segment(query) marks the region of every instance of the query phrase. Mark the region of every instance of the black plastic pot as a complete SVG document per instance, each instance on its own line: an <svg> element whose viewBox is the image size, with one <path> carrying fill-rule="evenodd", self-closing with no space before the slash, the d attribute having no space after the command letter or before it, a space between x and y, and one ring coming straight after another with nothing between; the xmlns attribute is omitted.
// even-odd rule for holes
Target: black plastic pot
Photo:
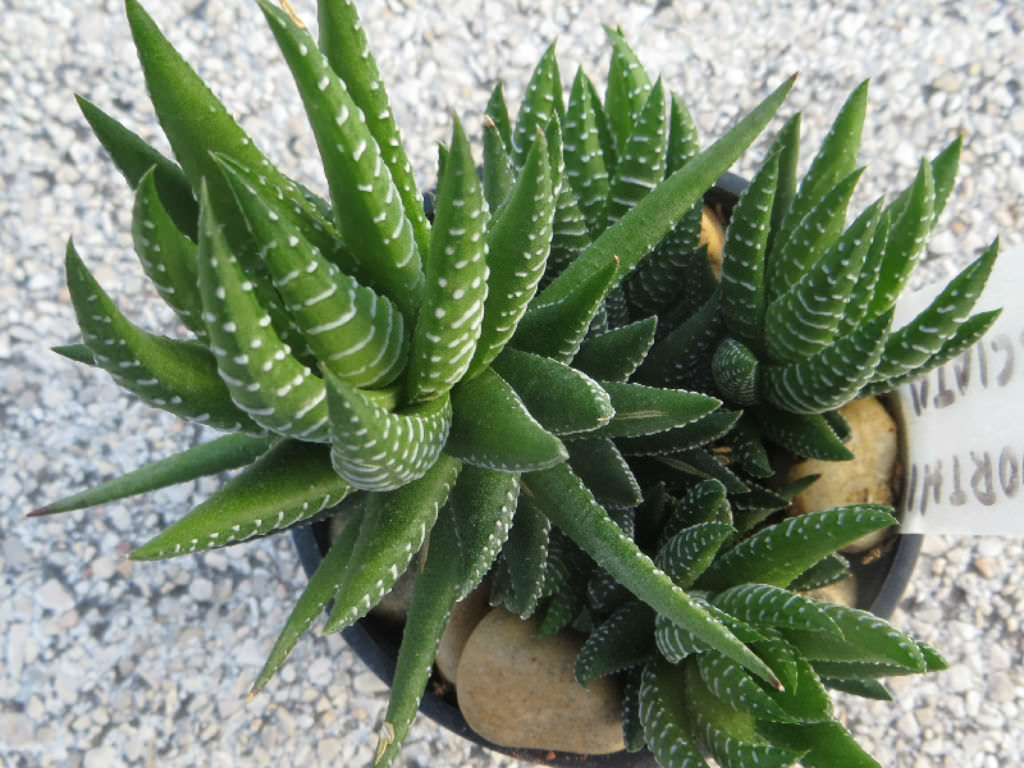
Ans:
<svg viewBox="0 0 1024 768"><path fill-rule="evenodd" d="M459 710L453 692L439 696L429 685L419 709L438 724L480 746L520 759L550 766L564 766L568 768L657 768L657 764L648 750L631 753L625 751L604 755L590 755L500 746L487 741L470 728ZM883 554L869 564L853 563L852 568L858 584L858 607L884 618L890 618L907 587L920 552L923 539L922 535L898 535ZM343 632L343 637L356 654L389 687L394 675L401 633L394 623L368 616ZM311 576L329 548L328 524L323 522L293 530L291 534L306 576ZM747 184L747 180L727 172L704 198L708 205L730 210ZM449 686L439 686L440 689L450 690Z"/></svg>

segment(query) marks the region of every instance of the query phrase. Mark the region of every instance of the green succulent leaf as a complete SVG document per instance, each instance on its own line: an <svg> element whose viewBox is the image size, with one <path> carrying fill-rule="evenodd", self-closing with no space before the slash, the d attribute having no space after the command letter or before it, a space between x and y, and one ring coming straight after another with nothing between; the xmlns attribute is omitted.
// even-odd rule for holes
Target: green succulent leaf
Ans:
<svg viewBox="0 0 1024 768"><path fill-rule="evenodd" d="M328 442L328 421L324 382L294 356L274 328L270 315L265 311L256 294L256 288L232 253L209 201L205 185L200 195L201 209L199 253L199 284L203 305L203 317L219 372L236 405L264 429L286 436L316 442Z"/></svg>
<svg viewBox="0 0 1024 768"><path fill-rule="evenodd" d="M743 406L756 404L760 400L759 389L759 381L760 363L752 350L740 341L727 337L717 347L711 362L713 378L722 395L729 401Z"/></svg>
<svg viewBox="0 0 1024 768"><path fill-rule="evenodd" d="M289 615L264 665L253 684L249 693L250 697L262 690L278 671L302 636L330 602L344 577L365 512L365 495L354 494L345 500L351 502L347 511L345 525L332 541L328 550L307 583Z"/></svg>
<svg viewBox="0 0 1024 768"><path fill-rule="evenodd" d="M357 387L380 387L392 383L404 369L409 353L408 335L404 318L395 304L342 272L322 255L285 216L284 207L279 201L267 198L245 180L242 169L227 157L218 159L254 237L263 244L262 257L275 287L314 355L335 376Z"/></svg>
<svg viewBox="0 0 1024 768"><path fill-rule="evenodd" d="M365 515L324 631L329 632L339 631L351 625L368 613L393 586L421 547L437 518L439 509L445 502L461 468L460 461L442 455L422 477L392 491L369 494Z"/></svg>
<svg viewBox="0 0 1024 768"><path fill-rule="evenodd" d="M66 497L35 510L27 515L34 517L81 509L182 483L249 464L269 449L273 443L273 438L236 433L223 436L188 449L165 459L161 459L75 494Z"/></svg>
<svg viewBox="0 0 1024 768"><path fill-rule="evenodd" d="M599 135L597 110L600 106L595 107L582 68L577 71L571 88L563 130L563 153L566 170L566 177L575 195L579 207L591 232L596 231L602 226L610 182Z"/></svg>
<svg viewBox="0 0 1024 768"><path fill-rule="evenodd" d="M620 327L588 336L571 362L574 368L595 378L610 381L624 382L629 378L644 359L654 340L657 319L653 316Z"/></svg>
<svg viewBox="0 0 1024 768"><path fill-rule="evenodd" d="M931 303L907 325L890 334L877 368L876 378L892 379L900 377L922 365L940 350L945 342L950 339L965 321L987 282L998 253L1000 241L996 240L981 256L961 271Z"/></svg>
<svg viewBox="0 0 1024 768"><path fill-rule="evenodd" d="M893 697L886 687L881 682L871 679L850 679L830 678L822 675L822 683L826 688L861 697L879 701L892 701Z"/></svg>
<svg viewBox="0 0 1024 768"><path fill-rule="evenodd" d="M686 529L703 524L720 524L731 525L731 516L730 505L727 496L728 490L722 482L716 479L705 479L693 484L680 496L662 527L662 545Z"/></svg>
<svg viewBox="0 0 1024 768"><path fill-rule="evenodd" d="M514 349L506 349L493 363L492 369L512 386L528 410L546 430L558 435L590 432L608 423L615 413L610 397L597 382L571 367L548 358Z"/></svg>
<svg viewBox="0 0 1024 768"><path fill-rule="evenodd" d="M312 443L286 440L278 443L265 454L243 470L209 498L155 537L131 553L133 560L154 560L221 547L279 532L295 525L313 521L351 492L352 487L332 470L326 447Z"/></svg>
<svg viewBox="0 0 1024 768"><path fill-rule="evenodd" d="M889 392L900 386L957 357L978 342L991 327L1001 314L1001 309L976 314L968 318L942 346L939 350L924 363L906 374L892 379L879 380L868 384L861 391L857 397L872 396Z"/></svg>
<svg viewBox="0 0 1024 768"><path fill-rule="evenodd" d="M384 161L380 146L370 130L362 110L309 35L298 27L286 13L265 0L258 1L294 77L318 145L329 187L337 226L348 247L356 254L374 254L373 258L360 259L360 269L366 273L368 284L394 301L408 318L415 316L423 290L423 276L418 249L412 226L391 173Z"/></svg>
<svg viewBox="0 0 1024 768"><path fill-rule="evenodd" d="M188 179L179 166L82 96L76 95L77 103L93 131L131 187L137 190L147 172L153 167L153 180L161 205L176 228L194 242L197 238L198 206Z"/></svg>
<svg viewBox="0 0 1024 768"><path fill-rule="evenodd" d="M450 156L440 183L428 256L426 262L426 284L413 335L411 357L405 384L409 400L415 402L439 396L447 392L468 370L480 336L488 287L487 242L484 237L489 216L466 136L457 118L454 126Z"/></svg>
<svg viewBox="0 0 1024 768"><path fill-rule="evenodd" d="M766 277L767 300L771 302L784 294L808 272L834 244L842 232L845 223L847 208L857 183L864 169L854 171L840 180L799 222L790 236L782 246L774 249L766 263L768 267Z"/></svg>
<svg viewBox="0 0 1024 768"><path fill-rule="evenodd" d="M535 497L540 508L548 517L621 584L659 613L691 631L700 639L766 680L774 681L774 677L765 665L723 624L668 578L623 532L600 506L580 479L563 463L549 469L527 474L524 478L524 489Z"/></svg>
<svg viewBox="0 0 1024 768"><path fill-rule="evenodd" d="M749 713L738 711L717 697L704 682L697 661L685 665L682 670L685 682L685 695L688 701L691 720L699 742L723 768L745 768L752 765L761 768L780 768L801 759L801 752L775 746L765 740L757 731L757 718Z"/></svg>
<svg viewBox="0 0 1024 768"><path fill-rule="evenodd" d="M868 81L863 81L850 95L840 110L796 193L792 197L780 223L772 230L788 234L787 238L775 241L772 248L772 261L796 237L804 219L842 179L854 171L867 105ZM785 186L781 199L786 200L795 180L799 129L799 120L795 119L780 132L780 145L788 150L784 162L785 172L779 175ZM778 218L773 213L773 226Z"/></svg>
<svg viewBox="0 0 1024 768"><path fill-rule="evenodd" d="M764 478L771 477L774 473L770 460L759 430L756 424L749 415L743 415L736 423L726 437L726 442L730 450L730 459L739 469L755 478Z"/></svg>
<svg viewBox="0 0 1024 768"><path fill-rule="evenodd" d="M800 144L801 113L797 112L787 120L770 147L767 157L777 155L778 168L777 181L772 208L768 246L766 253L771 253L774 243L774 234L782 231L783 219L790 208L798 190L798 167Z"/></svg>
<svg viewBox="0 0 1024 768"><path fill-rule="evenodd" d="M555 51L556 46L553 42L545 51L535 68L527 85L511 140L511 148L514 165L519 169L524 166L530 147L538 133L538 129L543 132L551 118L565 111L562 104L561 81Z"/></svg>
<svg viewBox="0 0 1024 768"><path fill-rule="evenodd" d="M752 536L740 542L720 556L697 582L701 588L718 590L749 582L780 586L784 587L813 565L841 547L868 533L897 523L890 513L890 507L862 503L789 518L781 522L763 529Z"/></svg>
<svg viewBox="0 0 1024 768"><path fill-rule="evenodd" d="M516 172L507 151L507 144L503 141L499 128L489 113L485 113L483 124L483 168L482 181L484 196L490 210L497 214L506 202L516 180Z"/></svg>
<svg viewBox="0 0 1024 768"><path fill-rule="evenodd" d="M903 210L898 216L892 218L884 253L881 259L879 276L868 305L867 316L870 317L884 312L893 305L905 286L923 248L934 222L935 188L930 163L922 161Z"/></svg>
<svg viewBox="0 0 1024 768"><path fill-rule="evenodd" d="M721 405L721 400L699 393L676 389L661 389L637 384L617 382L599 382L600 386L609 394L614 411L614 417L604 426L589 433L591 436L616 438L659 433L694 422L712 412Z"/></svg>
<svg viewBox="0 0 1024 768"><path fill-rule="evenodd" d="M792 725L776 723L766 723L761 725L761 731L771 738L775 743L787 745L791 749L802 751L801 764L807 768L835 768L839 766L846 768L881 768L883 767L861 748L841 724L837 722L821 722L822 723Z"/></svg>
<svg viewBox="0 0 1024 768"><path fill-rule="evenodd" d="M639 709L640 703L640 680L644 668L634 668L623 674L623 699L622 724L625 748L629 752L636 752L642 750L646 745Z"/></svg>
<svg viewBox="0 0 1024 768"><path fill-rule="evenodd" d="M427 253L430 231L412 169L394 119L387 92L383 86L375 59L371 52L354 3L347 0L320 0L317 5L318 13L319 45L332 69L343 83L354 101L361 109L367 125L381 151L381 156L390 173L403 205L403 209L413 228L413 233L420 253Z"/></svg>
<svg viewBox="0 0 1024 768"><path fill-rule="evenodd" d="M696 664L701 677L710 692L728 707L738 712L746 713L757 718L777 722L796 722L797 718L788 713L742 668L720 654L712 651L699 654L696 658Z"/></svg>
<svg viewBox="0 0 1024 768"><path fill-rule="evenodd" d="M763 323L765 307L765 257L775 196L779 181L779 152L773 152L768 157L734 207L727 231L723 254L721 282L722 286L722 316L727 329L740 341L759 350L763 340Z"/></svg>
<svg viewBox="0 0 1024 768"><path fill-rule="evenodd" d="M791 582L788 586L790 590L799 592L817 589L833 584L847 577L850 572L850 562L839 553L834 553L812 566Z"/></svg>
<svg viewBox="0 0 1024 768"><path fill-rule="evenodd" d="M621 438L616 442L626 456L642 455L663 455L674 454L705 445L727 434L741 417L741 412L720 409L702 417L684 426L645 436Z"/></svg>
<svg viewBox="0 0 1024 768"><path fill-rule="evenodd" d="M685 589L689 588L711 564L722 545L737 532L732 526L722 522L709 521L700 523L687 527L675 534L659 549L655 562L676 584Z"/></svg>
<svg viewBox="0 0 1024 768"><path fill-rule="evenodd" d="M654 248L703 194L732 164L747 146L754 140L778 109L792 85L792 77L780 86L721 138L692 159L647 195L618 222L607 229L582 252L576 260L545 288L538 298L547 305L570 294L578 284L605 268L612 257L619 258L614 280L609 287L634 268L638 262Z"/></svg>
<svg viewBox="0 0 1024 768"><path fill-rule="evenodd" d="M716 455L709 451L701 448L696 448L683 451L673 456L660 456L655 459L662 464L692 477L707 479L715 479L721 482L730 493L739 494L745 493L749 490L749 486L725 465Z"/></svg>
<svg viewBox="0 0 1024 768"><path fill-rule="evenodd" d="M181 321L202 341L206 341L206 329L201 317L202 307L197 285L197 259L195 242L181 232L162 202L156 180L157 167L152 167L138 181L133 212L132 233L135 249L145 272L155 285L160 296L175 312Z"/></svg>
<svg viewBox="0 0 1024 768"><path fill-rule="evenodd" d="M471 380L461 382L451 392L453 411L452 424L445 450L449 454L475 466L509 472L526 471L548 467L565 461L568 455L561 441L545 429L534 419L510 385L489 368Z"/></svg>
<svg viewBox="0 0 1024 768"><path fill-rule="evenodd" d="M519 475L466 465L462 470L449 496L447 504L448 513L453 517L458 547L462 563L461 578L456 598L461 601L481 583L508 537L516 507L519 490Z"/></svg>
<svg viewBox="0 0 1024 768"><path fill-rule="evenodd" d="M862 213L818 261L783 293L769 304L764 316L763 336L766 353L777 361L794 362L807 358L835 341L850 296L855 287L878 221L881 204L880 199Z"/></svg>
<svg viewBox="0 0 1024 768"><path fill-rule="evenodd" d="M568 294L552 302L539 298L532 302L522 318L511 341L513 347L567 363L575 357L582 343L616 273L616 262L612 258L602 270L590 274Z"/></svg>
<svg viewBox="0 0 1024 768"><path fill-rule="evenodd" d="M325 370L332 464L338 474L360 489L378 491L393 490L421 477L434 465L444 447L452 421L451 399L446 394L424 403L393 413L361 391Z"/></svg>
<svg viewBox="0 0 1024 768"><path fill-rule="evenodd" d="M825 612L821 611L819 603L783 588L767 584L748 583L732 587L715 596L712 603L728 613L752 624L791 628L822 632L842 637L839 628Z"/></svg>
<svg viewBox="0 0 1024 768"><path fill-rule="evenodd" d="M706 768L707 764L697 744L693 742L685 725L688 721L688 705L686 692L681 679L680 671L663 662L652 662L644 666L639 687L639 719L643 726L644 739L662 768Z"/></svg>
<svg viewBox="0 0 1024 768"><path fill-rule="evenodd" d="M752 649L773 669L783 686L783 691L798 692L800 679L805 670L798 661L797 651L778 633L772 630L764 630L765 638L753 644Z"/></svg>
<svg viewBox="0 0 1024 768"><path fill-rule="evenodd" d="M656 650L653 640L655 613L648 606L636 601L630 601L621 606L592 633L587 638L577 657L574 670L577 682L586 688L594 680L640 665L652 657Z"/></svg>
<svg viewBox="0 0 1024 768"><path fill-rule="evenodd" d="M827 722L833 719L833 704L831 698L810 662L797 656L795 662L797 677L794 685L780 690L768 691L769 695L787 712L795 718L805 723Z"/></svg>
<svg viewBox="0 0 1024 768"><path fill-rule="evenodd" d="M551 243L554 211L553 187L544 138L539 136L527 155L525 164L510 192L506 203L494 216L487 229L487 264L490 271L480 337L474 356L466 373L467 378L476 375L504 349L534 296L545 267Z"/></svg>
<svg viewBox="0 0 1024 768"><path fill-rule="evenodd" d="M666 168L668 135L663 84L660 78L650 90L625 143L619 162L611 179L605 211L605 228L617 221L664 178Z"/></svg>
<svg viewBox="0 0 1024 768"><path fill-rule="evenodd" d="M493 121L498 134L506 148L510 147L512 142L512 127L508 109L504 95L503 83L499 80L496 84L488 100L485 110L485 115Z"/></svg>
<svg viewBox="0 0 1024 768"><path fill-rule="evenodd" d="M459 546L454 517L446 507L442 507L425 548L426 555L417 575L396 663L389 702L374 759L374 766L386 766L391 764L409 731L430 676L436 654L456 600L462 575L461 562L450 554Z"/></svg>
<svg viewBox="0 0 1024 768"><path fill-rule="evenodd" d="M628 464L612 440L607 438L584 438L568 442L569 465L591 490L598 502L607 509L614 510L632 509L642 502L641 489Z"/></svg>
<svg viewBox="0 0 1024 768"><path fill-rule="evenodd" d="M109 372L116 382L149 403L181 417L224 430L258 432L263 430L232 402L231 393L219 376L215 357L203 344L193 341L181 341L151 334L133 325L119 310L93 277L69 240L65 262L68 286L85 342L92 354L92 363Z"/></svg>
<svg viewBox="0 0 1024 768"><path fill-rule="evenodd" d="M808 659L814 661L846 661L877 662L904 667L911 672L925 672L928 666L920 648L916 642L884 620L866 611L821 601L820 610L833 620L842 633L844 639L828 638L829 642L820 634L797 629L784 629L785 637Z"/></svg>
<svg viewBox="0 0 1024 768"><path fill-rule="evenodd" d="M841 407L855 398L862 387L869 382L883 352L894 312L889 310L867 321L854 332L821 349L813 355L797 362L776 366L762 366L761 388L764 399L783 410L797 413L812 414Z"/></svg>
<svg viewBox="0 0 1024 768"><path fill-rule="evenodd" d="M768 440L777 444L800 456L833 461L841 461L853 459L853 454L841 442L824 417L819 414L800 414L788 412L769 407L759 407L751 410L763 436Z"/></svg>
<svg viewBox="0 0 1024 768"><path fill-rule="evenodd" d="M520 494L517 507L508 538L502 549L501 559L508 581L508 589L501 603L511 612L525 619L533 614L543 593L548 556L549 537L551 526L549 519L537 508L528 495Z"/></svg>
<svg viewBox="0 0 1024 768"><path fill-rule="evenodd" d="M244 223L236 214L233 198L213 160L213 153L229 156L248 168L258 168L269 186L280 190L295 206L290 212L308 237L326 252L333 252L341 259L340 266L345 267L351 262L351 255L338 250L334 228L324 219L319 207L301 188L278 171L254 144L193 69L177 53L137 0L126 0L126 11L150 96L158 118L196 198L205 179L219 220L227 227L227 236L233 247L240 247L247 239Z"/></svg>
<svg viewBox="0 0 1024 768"><path fill-rule="evenodd" d="M640 115L652 89L651 82L639 59L628 44L620 31L606 26L605 31L612 48L605 99L605 107L619 162L624 162L629 140L635 129Z"/></svg>
<svg viewBox="0 0 1024 768"><path fill-rule="evenodd" d="M709 364L723 332L722 316L720 312L721 291L717 290L688 319L656 342L637 372L636 378L643 383L664 386L684 386L695 389L711 389L714 384L709 368Z"/></svg>

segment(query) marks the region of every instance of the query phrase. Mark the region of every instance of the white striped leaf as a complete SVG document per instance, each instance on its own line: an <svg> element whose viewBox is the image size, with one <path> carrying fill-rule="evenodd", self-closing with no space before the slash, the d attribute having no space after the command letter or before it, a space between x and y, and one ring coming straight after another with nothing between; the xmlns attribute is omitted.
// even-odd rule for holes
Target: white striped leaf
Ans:
<svg viewBox="0 0 1024 768"><path fill-rule="evenodd" d="M595 107L591 99L591 89L586 86L586 76L581 67L577 72L571 88L563 130L563 153L567 178L590 230L594 231L601 226L609 187L609 175L602 150Z"/></svg>
<svg viewBox="0 0 1024 768"><path fill-rule="evenodd" d="M574 368L546 357L509 348L495 359L492 365L493 370L512 386L530 413L547 430L556 435L588 433L608 423L615 414L609 395L597 382Z"/></svg>
<svg viewBox="0 0 1024 768"><path fill-rule="evenodd" d="M152 539L131 553L131 558L137 560L159 559L226 546L279 532L293 526L318 519L328 514L330 508L351 492L351 486L334 472L325 446L299 441L284 440L239 473L210 497Z"/></svg>
<svg viewBox="0 0 1024 768"><path fill-rule="evenodd" d="M554 202L546 140L540 135L528 153L524 167L508 194L506 202L490 221L486 232L488 276L486 298L480 336L473 358L465 375L469 377L476 375L504 349L534 296L544 271L551 243Z"/></svg>
<svg viewBox="0 0 1024 768"><path fill-rule="evenodd" d="M331 543L327 553L320 562L297 600L249 693L250 697L262 690L284 663L300 638L323 612L337 590L344 576L365 512L365 494L349 496L347 500L355 501L343 528Z"/></svg>
<svg viewBox="0 0 1024 768"><path fill-rule="evenodd" d="M365 392L341 380L329 371L325 370L332 463L337 473L348 480L354 487L366 490L385 491L396 489L422 477L436 462L445 444L452 421L451 401L447 393L424 403L392 413Z"/></svg>
<svg viewBox="0 0 1024 768"><path fill-rule="evenodd" d="M997 239L981 256L962 270L931 303L908 324L889 335L881 358L877 367L876 378L897 378L919 367L940 350L944 343L951 338L965 321L982 291L991 272L998 250L999 243Z"/></svg>
<svg viewBox="0 0 1024 768"><path fill-rule="evenodd" d="M566 449L560 440L542 427L527 410L513 389L492 370L488 368L472 379L460 382L452 391L453 419L445 451L471 465L508 472L516 472L549 467L564 462L567 457Z"/></svg>
<svg viewBox="0 0 1024 768"><path fill-rule="evenodd" d="M839 182L854 171L867 105L868 81L863 81L849 96L839 111L809 168L777 227L777 218L773 213L773 230L781 234L772 244L771 259L775 262L783 248L790 247L789 242L796 235L801 222L810 211L814 209ZM799 121L795 120L789 134L789 123L780 134L780 139L785 133L785 144L793 149L786 159L786 172L779 177L788 185L791 177L789 169L796 167L799 126Z"/></svg>
<svg viewBox="0 0 1024 768"><path fill-rule="evenodd" d="M264 0L259 0L260 6L292 72L317 142L331 194L337 226L349 249L360 256L360 264L369 285L394 301L408 318L415 315L423 288L419 250L399 192L363 113L307 32L299 28L288 14Z"/></svg>
<svg viewBox="0 0 1024 768"><path fill-rule="evenodd" d="M200 197L199 285L203 303L203 317L220 376L226 384L236 405L265 429L282 435L315 442L328 442L326 397L323 381L291 354L290 347L281 340L257 297L254 286L230 250L203 187Z"/></svg>
<svg viewBox="0 0 1024 768"><path fill-rule="evenodd" d="M684 589L689 588L711 563L724 543L737 532L727 523L710 521L696 524L683 529L667 540L659 549L654 561L656 565L666 572L673 581Z"/></svg>
<svg viewBox="0 0 1024 768"><path fill-rule="evenodd" d="M496 123L489 114L485 114L483 130L483 166L482 181L485 198L491 211L498 215L502 206L506 201L516 179L516 174L506 147Z"/></svg>
<svg viewBox="0 0 1024 768"><path fill-rule="evenodd" d="M455 482L461 466L458 461L442 455L424 476L393 491L369 494L366 511L343 578L339 585L324 633L340 631L353 624L369 612L393 586L422 546Z"/></svg>
<svg viewBox="0 0 1024 768"><path fill-rule="evenodd" d="M490 94L485 110L485 115L492 120L506 150L511 146L512 138L512 130L508 107L505 100L503 83L499 80Z"/></svg>
<svg viewBox="0 0 1024 768"><path fill-rule="evenodd" d="M386 90L381 80L376 61L370 50L366 35L360 23L355 5L351 0L321 0L318 4L319 47L323 52L331 68L345 85L353 100L363 112L367 126L381 150L381 156L390 173L402 202L405 214L412 224L414 238L421 253L426 253L429 239L429 227L411 166L398 130Z"/></svg>
<svg viewBox="0 0 1024 768"><path fill-rule="evenodd" d="M145 272L152 281L161 297L175 312L184 325L202 341L206 341L206 328L201 318L202 306L197 287L196 244L181 232L162 202L156 179L157 168L153 167L140 178L137 185L132 224L133 244Z"/></svg>
<svg viewBox="0 0 1024 768"><path fill-rule="evenodd" d="M655 612L639 601L630 601L621 606L596 628L586 639L576 658L574 669L576 681L585 688L594 680L634 667L650 659L656 650L653 640Z"/></svg>
<svg viewBox="0 0 1024 768"><path fill-rule="evenodd" d="M809 358L784 365L761 365L761 394L765 400L781 409L797 413L812 414L839 408L854 399L859 391L871 380L883 351L892 321L893 310L891 309L865 322L854 332L823 348Z"/></svg>
<svg viewBox="0 0 1024 768"><path fill-rule="evenodd" d="M679 671L661 662L653 662L644 666L639 685L639 719L643 727L644 739L661 768L706 768L707 764L699 748L690 738L686 696Z"/></svg>
<svg viewBox="0 0 1024 768"><path fill-rule="evenodd" d="M230 390L218 374L217 361L207 348L198 342L176 340L148 333L129 322L92 276L69 240L65 260L67 281L78 322L91 355L91 363L109 372L116 382L148 403L186 419L229 431L262 432L261 427L233 402Z"/></svg>
<svg viewBox="0 0 1024 768"><path fill-rule="evenodd" d="M742 193L732 213L723 250L722 277L722 313L726 327L740 340L759 349L762 341L765 300L765 255L771 230L770 223L778 181L780 154L774 151L760 167L747 189Z"/></svg>
<svg viewBox="0 0 1024 768"><path fill-rule="evenodd" d="M880 267L879 277L868 304L867 317L874 316L893 306L906 284L910 274L924 248L927 237L934 223L935 187L930 164L923 159L913 183L905 206L900 214L892 219Z"/></svg>
<svg viewBox="0 0 1024 768"><path fill-rule="evenodd" d="M539 129L543 133L552 117L563 112L561 82L555 51L555 44L551 43L545 51L535 67L527 84L511 139L511 155L515 167L522 168Z"/></svg>
<svg viewBox="0 0 1024 768"><path fill-rule="evenodd" d="M776 361L794 362L811 356L835 340L850 297L855 288L878 221L881 204L881 199L863 212L834 244L802 277L768 305L764 318L763 339L765 352Z"/></svg>
<svg viewBox="0 0 1024 768"><path fill-rule="evenodd" d="M741 667L714 651L699 654L696 658L696 664L701 677L710 692L723 703L733 710L751 715L756 718L777 722L795 722L799 719L788 713Z"/></svg>
<svg viewBox="0 0 1024 768"><path fill-rule="evenodd" d="M820 607L820 603L786 589L772 585L751 583L738 585L721 592L712 599L713 604L730 614L753 624L800 629L823 632L841 637L842 633L837 626Z"/></svg>
<svg viewBox="0 0 1024 768"><path fill-rule="evenodd" d="M759 406L751 411L764 438L804 457L833 461L841 461L853 459L853 454L841 442L824 417L819 414L801 414L784 411L768 406Z"/></svg>
<svg viewBox="0 0 1024 768"><path fill-rule="evenodd" d="M555 113L548 122L545 133L556 201L553 219L551 247L542 284L546 285L574 261L578 254L592 242L591 233L568 180L564 157L560 117Z"/></svg>
<svg viewBox="0 0 1024 768"><path fill-rule="evenodd" d="M704 682L696 661L684 665L683 674L685 679L684 694L688 700L692 725L698 741L711 755L722 768L780 768L791 765L801 757L801 752L775 746L759 735L757 728L758 718L748 713L737 711L714 695Z"/></svg>
<svg viewBox="0 0 1024 768"><path fill-rule="evenodd" d="M408 342L404 318L394 303L343 273L303 236L300 230L286 219L279 203L262 195L246 181L239 166L228 158L218 158L254 237L263 244L261 255L276 288L312 352L324 367L341 379L357 387L381 387L393 382L403 370L408 354Z"/></svg>
<svg viewBox="0 0 1024 768"><path fill-rule="evenodd" d="M429 251L425 265L426 282L413 333L412 348L406 378L407 396L410 402L426 400L446 393L460 380L469 368L481 331L488 288L487 242L485 235L489 215L468 143L458 119L454 124L451 151L440 181Z"/></svg>
<svg viewBox="0 0 1024 768"><path fill-rule="evenodd" d="M813 565L843 546L870 532L896 524L889 507L875 504L860 504L840 507L819 512L792 517L763 529L743 540L718 557L697 582L699 588L718 590L748 582L785 586Z"/></svg>
<svg viewBox="0 0 1024 768"><path fill-rule="evenodd" d="M717 347L711 362L713 378L721 394L727 401L740 406L755 405L760 400L759 385L760 363L750 348L743 343L733 338L726 338Z"/></svg>
<svg viewBox="0 0 1024 768"><path fill-rule="evenodd" d="M660 78L651 89L644 105L638 113L611 179L602 230L616 222L665 177L668 133L663 85Z"/></svg>
<svg viewBox="0 0 1024 768"><path fill-rule="evenodd" d="M600 386L607 392L611 399L614 415L606 425L587 433L592 437L611 437L616 438L655 434L693 422L717 409L721 404L720 400L700 393L677 389L654 388L638 384L617 382L599 382Z"/></svg>
<svg viewBox="0 0 1024 768"><path fill-rule="evenodd" d="M855 187L863 172L862 168L852 172L837 183L797 224L783 246L774 249L766 263L766 275L767 301L771 302L786 292L805 275L810 268L833 246L843 230L847 209Z"/></svg>
<svg viewBox="0 0 1024 768"><path fill-rule="evenodd" d="M501 550L501 564L507 579L507 589L501 599L497 601L492 595L492 604L501 604L508 610L524 619L529 618L535 611L544 589L551 523L527 494L520 494L508 537Z"/></svg>
<svg viewBox="0 0 1024 768"><path fill-rule="evenodd" d="M650 79L637 56L626 41L620 30L605 26L605 32L612 48L605 99L604 103L619 162L623 160L628 142L643 106L647 102L652 86ZM609 173L614 173L614 169L609 169Z"/></svg>
<svg viewBox="0 0 1024 768"><path fill-rule="evenodd" d="M519 490L519 475L509 472L502 472L466 465L462 470L448 498L447 507L455 522L457 541L463 569L458 591L458 600L463 599L478 586L491 567L508 536L516 506Z"/></svg>

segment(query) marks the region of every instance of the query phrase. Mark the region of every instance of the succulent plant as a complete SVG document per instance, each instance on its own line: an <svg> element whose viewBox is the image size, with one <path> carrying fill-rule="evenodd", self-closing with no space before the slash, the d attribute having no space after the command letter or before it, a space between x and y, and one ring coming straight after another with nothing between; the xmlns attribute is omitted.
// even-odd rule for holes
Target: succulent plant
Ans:
<svg viewBox="0 0 1024 768"><path fill-rule="evenodd" d="M409 728L452 605L489 577L492 601L524 616L541 612L543 633L571 626L591 632L576 665L579 681L622 672L626 681L625 733L629 748L649 746L663 766L701 765L709 753L724 766L804 765L873 765L834 718L825 685L881 698L880 677L943 667L939 654L868 614L810 599L799 592L841 578L847 567L836 548L895 521L886 507L860 505L779 521L774 517L802 486L773 487L768 445L824 459L849 459L839 407L857 397L883 392L955 355L984 334L995 314L968 315L993 264L996 246L965 269L918 319L893 332L892 308L954 183L960 143L923 165L913 184L887 206L881 200L845 226L868 87L853 92L801 183L796 180L800 116L788 121L732 213L719 281L698 241L703 195L770 122L793 82L787 81L703 152L683 100L649 77L619 32L608 29L612 59L605 96L579 71L565 100L553 46L539 60L514 123L498 85L487 107L479 172L459 120L441 151L432 219L427 217L364 34L349 1L320 0L318 43L287 12L258 0L300 92L323 161L330 197L324 200L271 165L134 0L125 2L153 105L178 161L172 162L84 98L82 112L136 193L132 235L142 265L193 338L173 339L138 329L118 310L69 243L66 276L85 343L54 348L69 358L103 369L146 402L229 434L37 510L40 515L76 509L241 467L220 490L131 555L140 560L171 557L265 536L343 512L349 520L303 591L252 691L266 685L305 630L330 603L326 632L344 629L368 613L412 562L419 569L376 763L390 762Z"/></svg>

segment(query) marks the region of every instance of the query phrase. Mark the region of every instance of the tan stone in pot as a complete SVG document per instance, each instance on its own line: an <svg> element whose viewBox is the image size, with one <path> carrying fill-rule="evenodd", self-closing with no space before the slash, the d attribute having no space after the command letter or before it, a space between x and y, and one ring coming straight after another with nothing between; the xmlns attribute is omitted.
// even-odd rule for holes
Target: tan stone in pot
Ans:
<svg viewBox="0 0 1024 768"><path fill-rule="evenodd" d="M488 602L489 584L483 584L453 606L448 624L441 638L435 660L438 671L449 682L457 685L457 671L460 658L471 633L491 608Z"/></svg>
<svg viewBox="0 0 1024 768"><path fill-rule="evenodd" d="M484 738L500 745L593 754L603 754L624 749L621 721L622 704L619 686L610 679L595 680L586 690L576 682L573 671L576 656L582 644L582 636L567 631L546 639L533 637L539 625L537 621L525 621L499 608L489 612L470 635L458 666L458 703L467 723Z"/></svg>
<svg viewBox="0 0 1024 768"><path fill-rule="evenodd" d="M720 280L721 276L725 238L725 231L721 222L718 217L708 206L704 206L701 219L701 230L698 245L707 245L707 255L713 273L716 280Z"/></svg>
<svg viewBox="0 0 1024 768"><path fill-rule="evenodd" d="M851 573L841 580L832 584L805 592L806 596L850 607L855 607L857 602L857 586L855 576Z"/></svg>
<svg viewBox="0 0 1024 768"><path fill-rule="evenodd" d="M852 461L838 462L807 459L792 466L786 476L786 483L811 474L822 475L815 483L793 500L791 514L806 514L848 504L873 503L890 505L894 503L893 481L899 460L899 442L897 425L888 412L876 398L870 397L849 403L840 411L851 427L852 437L846 445L855 457ZM862 537L841 550L847 553L863 552L879 545L892 533L888 528Z"/></svg>

